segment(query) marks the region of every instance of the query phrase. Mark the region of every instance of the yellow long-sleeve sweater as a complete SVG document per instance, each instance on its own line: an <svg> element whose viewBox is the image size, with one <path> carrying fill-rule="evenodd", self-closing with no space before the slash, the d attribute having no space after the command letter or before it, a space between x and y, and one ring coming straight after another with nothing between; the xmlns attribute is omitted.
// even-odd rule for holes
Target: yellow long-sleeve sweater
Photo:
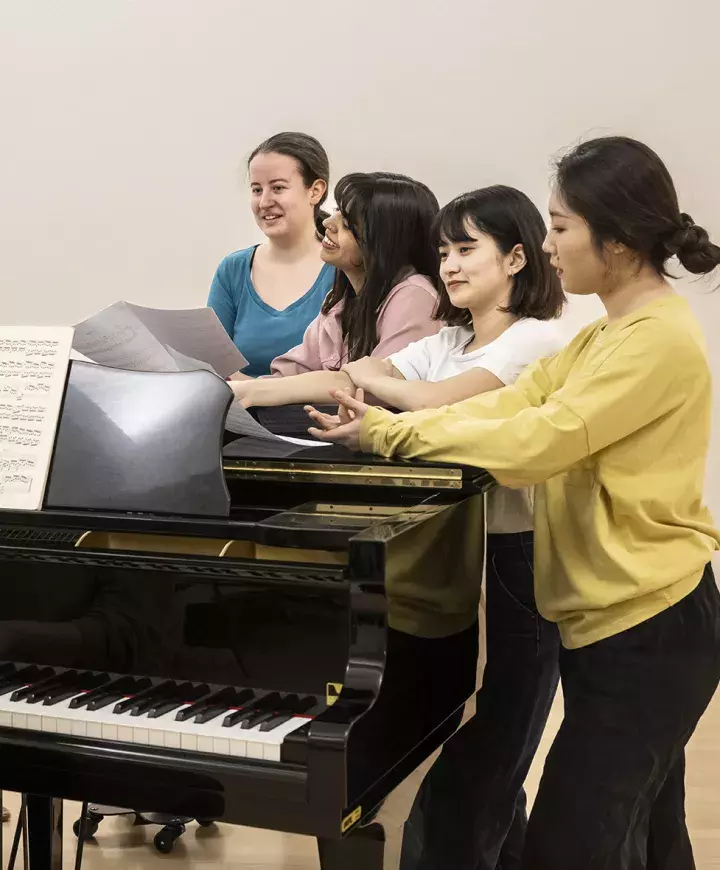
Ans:
<svg viewBox="0 0 720 870"><path fill-rule="evenodd" d="M472 464L486 469L505 487L535 486L535 585L539 612L558 624L565 647L581 647L639 624L680 600L695 588L713 551L720 548L720 536L702 499L711 414L711 381L701 330L685 299L668 295L610 324L603 320L582 331L563 351L528 368L514 386L490 392L442 409L395 415L375 407L366 414L361 435L362 449L384 455Z"/></svg>

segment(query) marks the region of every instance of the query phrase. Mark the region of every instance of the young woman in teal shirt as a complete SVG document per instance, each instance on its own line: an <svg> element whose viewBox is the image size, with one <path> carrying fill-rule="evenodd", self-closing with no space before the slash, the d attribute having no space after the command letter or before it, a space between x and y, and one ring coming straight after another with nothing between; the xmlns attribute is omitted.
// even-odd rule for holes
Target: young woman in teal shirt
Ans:
<svg viewBox="0 0 720 870"><path fill-rule="evenodd" d="M287 132L272 136L254 150L248 161L251 209L258 225L266 236L266 242L233 253L223 259L214 276L208 301L233 341L249 362L242 373L254 377L268 374L271 361L300 343L307 327L317 316L334 280L334 268L320 260L321 240L324 233L322 221L329 216L321 208L328 194L329 162L323 146L313 137L301 133Z"/></svg>

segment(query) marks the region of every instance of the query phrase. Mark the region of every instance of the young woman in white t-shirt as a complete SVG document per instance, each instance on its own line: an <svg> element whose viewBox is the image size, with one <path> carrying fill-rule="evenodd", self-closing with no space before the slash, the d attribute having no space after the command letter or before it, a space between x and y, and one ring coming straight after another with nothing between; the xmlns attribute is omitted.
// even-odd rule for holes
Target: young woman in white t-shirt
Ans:
<svg viewBox="0 0 720 870"><path fill-rule="evenodd" d="M402 868L435 868L433 850L434 832L452 830L460 838L473 838L481 861L474 870L517 868L527 822L523 784L542 734L558 682L558 628L540 617L536 609L533 587L532 493L496 487L489 495L486 581L487 663L475 715L445 745L440 756L423 783L405 831ZM385 359L365 358L342 367L356 386L393 408L408 410L439 407L512 384L527 365L557 352L565 344L555 318L561 313L565 295L542 247L547 228L539 212L526 195L510 187L495 186L461 195L443 208L436 219L434 236L441 255L441 277L449 294L435 315L450 325ZM310 416L319 422L320 413L309 408Z"/></svg>

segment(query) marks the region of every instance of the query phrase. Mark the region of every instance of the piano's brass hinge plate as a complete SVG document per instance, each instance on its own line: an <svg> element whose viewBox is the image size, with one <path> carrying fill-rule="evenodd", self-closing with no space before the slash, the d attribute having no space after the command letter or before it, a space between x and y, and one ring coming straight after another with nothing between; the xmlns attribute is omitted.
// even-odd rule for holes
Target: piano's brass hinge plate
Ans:
<svg viewBox="0 0 720 870"><path fill-rule="evenodd" d="M330 464L290 462L277 463L252 460L223 460L223 471L233 478L369 486L409 487L424 489L462 489L462 473L461 469L445 468L391 466L375 466L369 465L352 467Z"/></svg>

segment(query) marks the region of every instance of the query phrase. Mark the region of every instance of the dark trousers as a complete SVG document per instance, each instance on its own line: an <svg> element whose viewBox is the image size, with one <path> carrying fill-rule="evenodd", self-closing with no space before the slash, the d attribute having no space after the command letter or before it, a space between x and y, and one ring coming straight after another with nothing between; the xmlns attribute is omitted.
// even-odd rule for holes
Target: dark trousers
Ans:
<svg viewBox="0 0 720 870"><path fill-rule="evenodd" d="M403 837L402 870L513 870L519 867L527 823L523 784L540 741L557 687L559 638L556 626L542 619L536 611L533 587L533 534L488 535L486 583L487 660L482 687L477 696L477 713L444 746L442 752L423 782L408 820Z"/></svg>
<svg viewBox="0 0 720 870"><path fill-rule="evenodd" d="M710 565L698 587L679 603L637 626L582 649L561 651L560 662L566 716L548 757L527 832L522 870L687 870L695 868L684 812L684 749L720 681L720 597Z"/></svg>

